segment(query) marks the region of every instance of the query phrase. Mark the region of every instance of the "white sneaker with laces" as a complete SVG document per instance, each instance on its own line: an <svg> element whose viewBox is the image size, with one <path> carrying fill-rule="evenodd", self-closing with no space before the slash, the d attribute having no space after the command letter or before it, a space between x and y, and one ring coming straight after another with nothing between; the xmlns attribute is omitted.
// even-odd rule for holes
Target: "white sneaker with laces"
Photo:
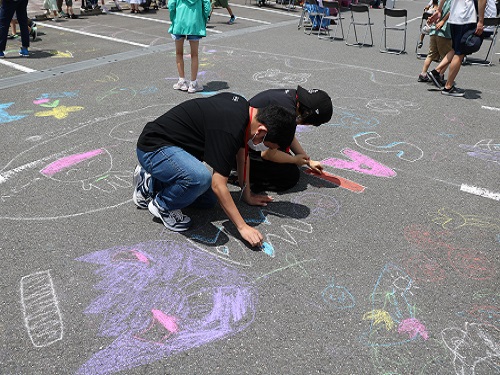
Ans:
<svg viewBox="0 0 500 375"><path fill-rule="evenodd" d="M183 78L179 78L178 82L173 85L173 87L175 90L188 91L188 86L187 81Z"/></svg>
<svg viewBox="0 0 500 375"><path fill-rule="evenodd" d="M191 81L189 85L188 92L189 93L193 93L201 91L203 91L203 86L201 85L196 81Z"/></svg>
<svg viewBox="0 0 500 375"><path fill-rule="evenodd" d="M179 232L188 230L191 224L191 220L188 216L184 215L180 209L168 211L164 210L158 206L155 199L153 199L148 203L148 208L151 214L155 217L161 219L166 228L176 232Z"/></svg>

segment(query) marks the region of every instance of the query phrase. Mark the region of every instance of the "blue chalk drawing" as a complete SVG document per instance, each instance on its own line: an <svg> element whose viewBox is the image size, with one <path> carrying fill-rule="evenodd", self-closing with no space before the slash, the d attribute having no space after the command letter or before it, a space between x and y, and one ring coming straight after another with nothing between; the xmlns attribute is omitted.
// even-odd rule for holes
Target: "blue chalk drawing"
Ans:
<svg viewBox="0 0 500 375"><path fill-rule="evenodd" d="M7 103L0 103L0 123L7 123L20 120L21 119L25 117L27 117L27 115L11 115L6 111L5 110L14 104L14 102L11 102Z"/></svg>

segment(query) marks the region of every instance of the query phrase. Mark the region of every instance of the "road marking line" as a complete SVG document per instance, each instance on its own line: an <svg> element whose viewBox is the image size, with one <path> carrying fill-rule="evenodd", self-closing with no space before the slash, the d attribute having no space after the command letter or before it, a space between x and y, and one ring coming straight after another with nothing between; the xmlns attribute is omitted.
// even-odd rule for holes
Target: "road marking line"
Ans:
<svg viewBox="0 0 500 375"><path fill-rule="evenodd" d="M239 8L243 8L250 9L262 12L268 12L298 18L302 17L301 16L301 15L293 13L289 11L282 11L270 9L256 8L255 6L251 6L235 4L231 4L231 7ZM300 8L297 9L301 10Z"/></svg>
<svg viewBox="0 0 500 375"><path fill-rule="evenodd" d="M481 108L490 110L499 111L500 111L500 108L495 107L483 106Z"/></svg>
<svg viewBox="0 0 500 375"><path fill-rule="evenodd" d="M244 20L252 22L264 24L268 25L272 22L264 21L256 19L241 17L237 17L236 20ZM214 12L211 14L215 15L229 18L229 15L222 13ZM207 31L209 30L208 28Z"/></svg>
<svg viewBox="0 0 500 375"><path fill-rule="evenodd" d="M1 59L0 62L0 64L2 64L13 68L27 73L36 72L38 71L15 63Z"/></svg>
<svg viewBox="0 0 500 375"><path fill-rule="evenodd" d="M146 48L151 46L143 44L142 44L111 37L95 34L78 30L56 26L51 24L38 22L37 24L39 25L43 25L43 26L55 29L69 32L79 34L93 37L107 40L115 42L123 43Z"/></svg>
<svg viewBox="0 0 500 375"><path fill-rule="evenodd" d="M134 16L130 14L126 14L117 12L109 12L108 15L112 15L117 16L132 18L140 20L146 20L159 23L166 24L171 24L171 22L169 21L158 19L146 17L142 17ZM213 30L208 28L205 31L219 34L223 32L218 30Z"/></svg>
<svg viewBox="0 0 500 375"><path fill-rule="evenodd" d="M481 196L495 200L500 201L500 192L498 193L490 191L484 188L469 185L463 184L462 183L460 190L466 192L480 196Z"/></svg>

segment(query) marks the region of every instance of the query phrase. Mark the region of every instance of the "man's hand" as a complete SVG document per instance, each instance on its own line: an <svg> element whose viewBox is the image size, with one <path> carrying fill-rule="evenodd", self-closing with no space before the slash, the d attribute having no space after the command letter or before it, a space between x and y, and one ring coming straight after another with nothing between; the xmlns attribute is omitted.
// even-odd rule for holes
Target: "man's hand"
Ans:
<svg viewBox="0 0 500 375"><path fill-rule="evenodd" d="M478 20L476 28L475 34L479 36L483 33L484 29L484 23L480 20Z"/></svg>
<svg viewBox="0 0 500 375"><path fill-rule="evenodd" d="M300 167L300 166L308 164L310 159L308 155L306 154L297 154L293 156L293 163Z"/></svg>
<svg viewBox="0 0 500 375"><path fill-rule="evenodd" d="M441 17L442 11L438 9L429 19L428 17L428 23L432 24L441 19Z"/></svg>
<svg viewBox="0 0 500 375"><path fill-rule="evenodd" d="M261 247L263 243L263 237L261 233L256 229L250 226L247 225L239 231L244 240L245 240L253 247L257 247L255 246Z"/></svg>
<svg viewBox="0 0 500 375"><path fill-rule="evenodd" d="M255 206L267 206L267 203L272 202L273 198L272 197L267 195L255 194L248 190L250 192L243 195L243 199L247 204ZM248 187L245 189L249 189Z"/></svg>
<svg viewBox="0 0 500 375"><path fill-rule="evenodd" d="M308 165L313 171L319 174L321 174L323 170L323 167L320 162L312 160L309 160Z"/></svg>

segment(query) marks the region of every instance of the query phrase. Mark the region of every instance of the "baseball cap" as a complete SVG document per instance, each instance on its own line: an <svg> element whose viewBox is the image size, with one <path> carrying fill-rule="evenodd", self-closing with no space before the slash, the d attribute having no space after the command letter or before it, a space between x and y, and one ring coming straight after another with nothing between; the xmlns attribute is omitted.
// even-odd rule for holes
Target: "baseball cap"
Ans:
<svg viewBox="0 0 500 375"><path fill-rule="evenodd" d="M300 103L306 107L311 110L312 113L307 117L307 121L315 126L318 126L329 121L331 119L333 111L331 99L327 93L321 90L317 89L313 89L307 90L300 86L297 86L297 98Z"/></svg>
<svg viewBox="0 0 500 375"><path fill-rule="evenodd" d="M475 34L475 29L474 29L467 31L463 36L460 45L460 50L463 54L468 55L477 52L480 48L483 40L482 37Z"/></svg>

